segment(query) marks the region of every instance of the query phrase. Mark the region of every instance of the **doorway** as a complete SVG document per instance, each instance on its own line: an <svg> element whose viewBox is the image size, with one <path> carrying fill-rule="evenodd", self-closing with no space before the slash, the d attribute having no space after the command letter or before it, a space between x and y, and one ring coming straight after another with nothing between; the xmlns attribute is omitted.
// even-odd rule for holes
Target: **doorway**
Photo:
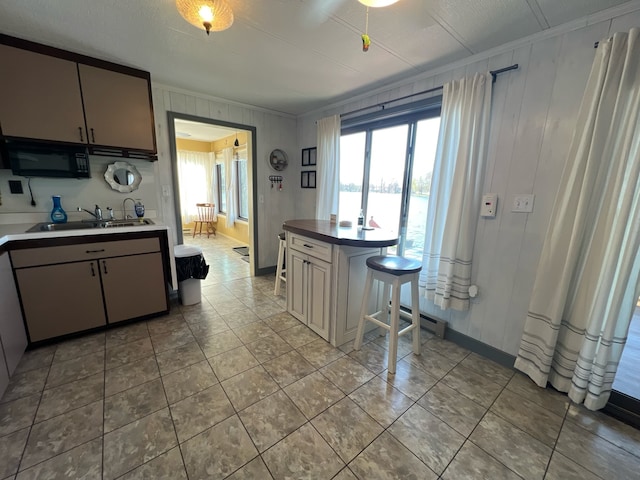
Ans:
<svg viewBox="0 0 640 480"><path fill-rule="evenodd" d="M173 179L174 201L177 229L176 235L178 244L184 243L185 235L193 235L193 229L198 216L197 203L213 204L217 221L207 228L211 235L214 227L217 233L236 243L238 247L245 247L251 274L254 277L258 264L257 227L256 187L254 177L256 170L255 127L172 112L168 112L168 120ZM201 235L208 236L206 227Z"/></svg>

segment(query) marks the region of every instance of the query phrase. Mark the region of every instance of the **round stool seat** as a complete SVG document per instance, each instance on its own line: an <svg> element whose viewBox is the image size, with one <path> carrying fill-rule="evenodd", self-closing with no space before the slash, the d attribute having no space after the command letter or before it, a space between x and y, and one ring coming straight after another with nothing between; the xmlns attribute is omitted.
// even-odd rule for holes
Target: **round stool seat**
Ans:
<svg viewBox="0 0 640 480"><path fill-rule="evenodd" d="M373 256L366 259L366 264L370 269L394 275L401 275L420 272L422 266L419 261L399 256Z"/></svg>

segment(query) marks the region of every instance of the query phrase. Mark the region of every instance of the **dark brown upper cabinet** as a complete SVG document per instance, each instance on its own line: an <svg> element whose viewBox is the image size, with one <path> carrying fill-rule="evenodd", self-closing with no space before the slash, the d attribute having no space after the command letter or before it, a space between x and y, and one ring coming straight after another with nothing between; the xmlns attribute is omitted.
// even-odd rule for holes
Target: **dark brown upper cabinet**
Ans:
<svg viewBox="0 0 640 480"><path fill-rule="evenodd" d="M156 143L149 73L139 70L6 36L0 34L0 64L5 66L0 77L0 127L3 137L81 144L87 144L93 153L111 155L153 157L156 152Z"/></svg>

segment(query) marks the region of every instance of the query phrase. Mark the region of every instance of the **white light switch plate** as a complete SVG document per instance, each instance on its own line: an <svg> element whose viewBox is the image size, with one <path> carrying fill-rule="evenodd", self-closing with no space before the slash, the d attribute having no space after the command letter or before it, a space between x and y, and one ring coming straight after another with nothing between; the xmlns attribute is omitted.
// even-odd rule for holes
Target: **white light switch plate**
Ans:
<svg viewBox="0 0 640 480"><path fill-rule="evenodd" d="M519 194L514 196L512 208L512 212L525 213L529 213L533 212L533 208L535 196L531 194Z"/></svg>

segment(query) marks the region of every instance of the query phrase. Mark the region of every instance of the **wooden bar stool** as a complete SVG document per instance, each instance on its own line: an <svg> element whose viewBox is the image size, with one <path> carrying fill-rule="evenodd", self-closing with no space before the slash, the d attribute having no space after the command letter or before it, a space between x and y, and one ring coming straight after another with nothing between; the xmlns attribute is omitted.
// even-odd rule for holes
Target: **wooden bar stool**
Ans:
<svg viewBox="0 0 640 480"><path fill-rule="evenodd" d="M286 242L285 232L278 234L279 244L278 261L277 265L276 276L275 282L274 295L280 295L281 282L286 282L286 268L283 268L284 258L285 260Z"/></svg>
<svg viewBox="0 0 640 480"><path fill-rule="evenodd" d="M420 326L418 292L418 279L421 266L419 261L397 256L375 256L367 259L366 264L368 268L364 290L364 294L354 346L354 350L360 350L363 338L365 321L369 321L388 331L390 336L389 341L388 372L394 375L396 370L398 337L412 331L413 354L420 355ZM402 284L411 282L411 294L412 324L399 331L400 303L400 292ZM371 314L367 313L367 309L374 279L384 283L382 305L381 310ZM391 304L390 319L388 305L390 289L391 289ZM386 314L386 323L377 317L382 313Z"/></svg>

